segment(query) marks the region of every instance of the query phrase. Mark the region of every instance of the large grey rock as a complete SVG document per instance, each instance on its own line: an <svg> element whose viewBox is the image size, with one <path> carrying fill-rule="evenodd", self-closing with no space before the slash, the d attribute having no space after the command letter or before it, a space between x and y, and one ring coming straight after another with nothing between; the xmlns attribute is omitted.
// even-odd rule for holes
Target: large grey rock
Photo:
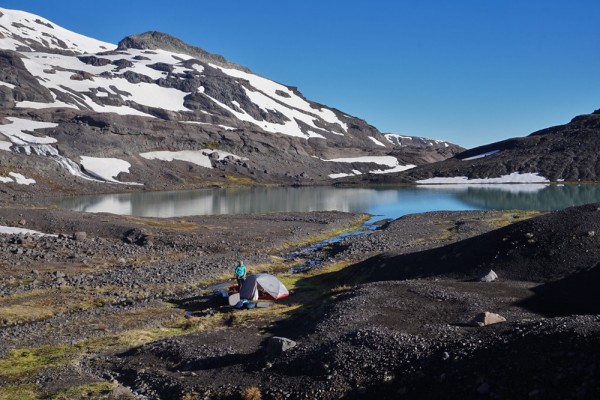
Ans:
<svg viewBox="0 0 600 400"><path fill-rule="evenodd" d="M498 277L498 275L492 270L491 269L488 273L483 275L479 277L479 281L482 282L491 282L495 281Z"/></svg>
<svg viewBox="0 0 600 400"><path fill-rule="evenodd" d="M43 102L48 103L54 101L50 91L39 83L37 79L28 71L23 62L19 53L11 50L0 50L0 81L15 85L12 95L14 101L24 101Z"/></svg>
<svg viewBox="0 0 600 400"><path fill-rule="evenodd" d="M506 322L506 319L498 314L485 311L477 315L467 324L471 326L481 327L490 325L503 322Z"/></svg>
<svg viewBox="0 0 600 400"><path fill-rule="evenodd" d="M292 340L287 338L274 336L268 339L267 343L266 348L267 353L271 355L277 355L282 353L296 346L298 344Z"/></svg>

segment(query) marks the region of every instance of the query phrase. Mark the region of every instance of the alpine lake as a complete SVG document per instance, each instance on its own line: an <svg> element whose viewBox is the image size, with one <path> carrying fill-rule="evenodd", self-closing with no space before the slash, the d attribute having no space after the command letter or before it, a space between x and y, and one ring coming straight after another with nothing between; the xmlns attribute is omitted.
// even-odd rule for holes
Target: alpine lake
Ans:
<svg viewBox="0 0 600 400"><path fill-rule="evenodd" d="M95 213L105 212L121 215L168 218L195 215L245 214L252 213L329 211L362 212L371 214L375 219L398 218L406 214L445 210L527 210L550 211L600 201L600 184L486 184L482 185L433 185L385 187L289 187L217 188L181 191L149 192L140 192L121 194L111 194L48 199L45 205L71 210Z"/></svg>

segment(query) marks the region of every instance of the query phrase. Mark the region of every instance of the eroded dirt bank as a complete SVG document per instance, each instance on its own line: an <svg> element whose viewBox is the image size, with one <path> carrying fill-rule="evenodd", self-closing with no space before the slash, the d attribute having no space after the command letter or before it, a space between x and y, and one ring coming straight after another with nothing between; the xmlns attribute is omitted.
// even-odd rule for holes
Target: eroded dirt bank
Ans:
<svg viewBox="0 0 600 400"><path fill-rule="evenodd" d="M369 236L349 237L320 251L326 262L314 270L296 275L284 272L302 260L285 260L278 257L323 233L330 235L359 221L360 215L337 213L299 213L183 218L161 220L74 213L56 210L0 208L0 224L56 233L58 237L0 235L2 269L0 381L5 391L27 398L267 399L408 398L593 398L600 395L598 381L600 310L594 290L597 281L596 260L600 258L600 205L590 205L542 215L517 212L438 212L407 216L384 224ZM223 279L238 258L244 258L252 270L275 272L291 291L291 296L266 309L234 310L200 288ZM468 324L480 312L500 313L507 321L481 328ZM476 278L493 268L500 277L495 282L481 283ZM283 346L273 336L293 340Z"/></svg>

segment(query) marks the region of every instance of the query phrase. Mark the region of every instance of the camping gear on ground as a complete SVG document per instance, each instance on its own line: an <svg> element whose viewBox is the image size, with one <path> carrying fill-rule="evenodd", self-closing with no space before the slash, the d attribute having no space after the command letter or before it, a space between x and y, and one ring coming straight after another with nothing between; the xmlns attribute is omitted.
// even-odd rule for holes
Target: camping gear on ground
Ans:
<svg viewBox="0 0 600 400"><path fill-rule="evenodd" d="M234 308L239 309L244 309L242 308L251 309L256 307L256 304L253 302L246 299L243 299L239 301L234 305Z"/></svg>
<svg viewBox="0 0 600 400"><path fill-rule="evenodd" d="M228 304L231 306L235 306L240 300L240 294L238 293L233 293L235 294L230 294L228 298Z"/></svg>
<svg viewBox="0 0 600 400"><path fill-rule="evenodd" d="M219 299L227 299L229 295L227 291L223 290L218 290L213 293L214 296Z"/></svg>
<svg viewBox="0 0 600 400"><path fill-rule="evenodd" d="M256 308L268 308L272 306L273 304L273 302L269 301L260 301L256 303Z"/></svg>
<svg viewBox="0 0 600 400"><path fill-rule="evenodd" d="M239 293L240 299L259 300L259 290L263 292L269 298L273 300L280 299L289 295L287 288L273 275L263 273L263 274L248 275Z"/></svg>

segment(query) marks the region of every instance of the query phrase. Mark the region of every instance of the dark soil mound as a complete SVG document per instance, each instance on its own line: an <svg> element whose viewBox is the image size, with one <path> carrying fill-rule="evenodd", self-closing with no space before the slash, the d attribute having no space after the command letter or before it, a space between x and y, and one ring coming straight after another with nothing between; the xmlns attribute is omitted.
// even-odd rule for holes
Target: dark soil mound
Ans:
<svg viewBox="0 0 600 400"><path fill-rule="evenodd" d="M418 253L398 255L391 252L375 257L353 267L347 276L351 280L363 279L370 281L407 279L439 275L445 275L460 279L475 279L481 274L494 270L501 279L522 280L536 282L550 282L559 280L594 267L600 258L600 204L588 204L542 215L472 238L446 246Z"/></svg>
<svg viewBox="0 0 600 400"><path fill-rule="evenodd" d="M521 306L542 314L550 316L563 316L575 314L600 314L600 302L598 298L598 284L600 281L600 266L596 265L595 267L588 271L581 272L561 280L545 284L532 289L536 296L520 301Z"/></svg>

